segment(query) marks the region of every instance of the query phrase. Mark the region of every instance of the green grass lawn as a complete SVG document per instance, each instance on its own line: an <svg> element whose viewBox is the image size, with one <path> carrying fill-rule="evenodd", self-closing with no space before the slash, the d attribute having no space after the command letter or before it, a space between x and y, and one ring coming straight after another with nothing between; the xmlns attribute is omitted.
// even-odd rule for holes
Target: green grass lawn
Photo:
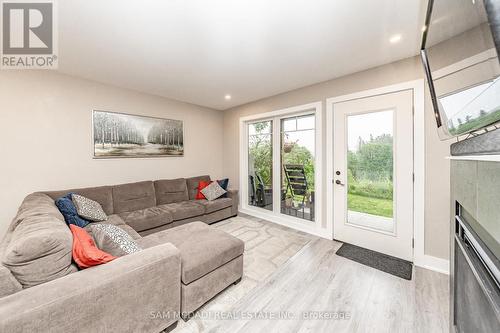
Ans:
<svg viewBox="0 0 500 333"><path fill-rule="evenodd" d="M353 211L375 215L380 216L392 218L393 216L393 202L392 200L373 198L357 195L352 194L348 194L348 209Z"/></svg>

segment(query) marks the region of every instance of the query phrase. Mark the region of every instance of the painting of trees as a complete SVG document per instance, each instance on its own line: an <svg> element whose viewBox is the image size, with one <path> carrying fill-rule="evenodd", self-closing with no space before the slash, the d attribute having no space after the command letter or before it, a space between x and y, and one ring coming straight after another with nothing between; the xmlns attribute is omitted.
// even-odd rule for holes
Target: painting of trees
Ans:
<svg viewBox="0 0 500 333"><path fill-rule="evenodd" d="M179 121L170 120L168 121L162 122L154 125L149 131L147 139L148 143L155 144L160 144L178 148L183 145L183 139L182 126L179 126Z"/></svg>
<svg viewBox="0 0 500 333"><path fill-rule="evenodd" d="M94 113L94 142L100 144L104 148L106 144L114 145L127 144L135 144L139 145L144 144L144 138L132 123L125 121L119 117L112 114L108 114L100 112Z"/></svg>
<svg viewBox="0 0 500 333"><path fill-rule="evenodd" d="M94 158L121 157L139 157L162 156L183 156L184 149L183 144L183 121L132 115L102 111L93 111L93 124Z"/></svg>

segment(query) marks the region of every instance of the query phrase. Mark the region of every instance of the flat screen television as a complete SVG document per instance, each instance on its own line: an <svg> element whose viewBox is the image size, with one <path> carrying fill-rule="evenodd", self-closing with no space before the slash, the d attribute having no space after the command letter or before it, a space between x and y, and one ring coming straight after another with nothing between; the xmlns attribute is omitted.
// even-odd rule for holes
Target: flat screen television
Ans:
<svg viewBox="0 0 500 333"><path fill-rule="evenodd" d="M444 140L476 132L500 122L500 63L499 59L500 41L500 0L429 0L426 21L422 40L421 55L426 74L440 136Z"/></svg>

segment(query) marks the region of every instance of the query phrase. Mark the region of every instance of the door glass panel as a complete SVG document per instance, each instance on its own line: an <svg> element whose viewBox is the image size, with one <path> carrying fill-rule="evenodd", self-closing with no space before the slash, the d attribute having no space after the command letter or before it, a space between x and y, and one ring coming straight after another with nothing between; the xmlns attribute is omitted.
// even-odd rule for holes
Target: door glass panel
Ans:
<svg viewBox="0 0 500 333"><path fill-rule="evenodd" d="M248 204L268 210L273 211L272 172L272 158L273 154L272 145L272 121L263 121L255 123L248 124L248 180L249 184L248 189Z"/></svg>
<svg viewBox="0 0 500 333"><path fill-rule="evenodd" d="M394 232L394 200L393 196L394 164L393 138L394 132L394 110L390 110L347 116L347 197L348 223L390 233Z"/></svg>
<svg viewBox="0 0 500 333"><path fill-rule="evenodd" d="M314 163L315 159L315 114L311 115L285 118L281 120L281 152L280 156L281 168L281 213L303 219L309 221L314 221L315 195L314 191L315 173Z"/></svg>

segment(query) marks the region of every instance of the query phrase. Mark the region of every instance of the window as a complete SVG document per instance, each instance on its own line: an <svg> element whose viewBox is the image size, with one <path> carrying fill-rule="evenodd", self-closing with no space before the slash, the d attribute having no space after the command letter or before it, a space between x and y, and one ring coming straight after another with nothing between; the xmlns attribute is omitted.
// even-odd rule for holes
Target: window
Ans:
<svg viewBox="0 0 500 333"><path fill-rule="evenodd" d="M272 145L273 141L272 134L273 121L263 121L249 124L248 125L248 190L248 204L257 207L272 211L273 209L273 166L272 162L273 156L273 149Z"/></svg>

